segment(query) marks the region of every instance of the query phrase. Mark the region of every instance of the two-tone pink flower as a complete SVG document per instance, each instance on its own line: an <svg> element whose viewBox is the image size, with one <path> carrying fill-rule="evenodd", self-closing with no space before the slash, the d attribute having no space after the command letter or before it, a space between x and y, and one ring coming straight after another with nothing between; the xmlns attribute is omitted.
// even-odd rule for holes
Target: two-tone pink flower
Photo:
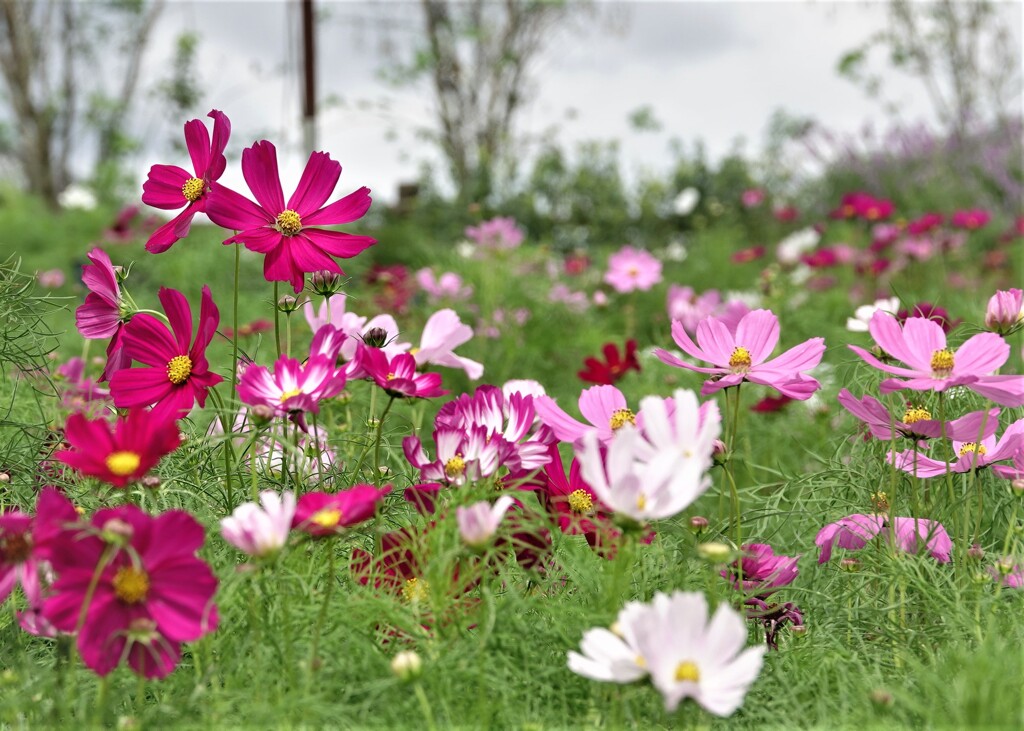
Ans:
<svg viewBox="0 0 1024 731"><path fill-rule="evenodd" d="M820 382L803 373L819 365L825 349L824 338L812 338L790 349L773 359L768 359L778 342L779 336L779 319L770 311L761 309L750 312L741 319L733 333L722 319L710 317L698 323L695 344L679 321L673 322L671 332L676 343L688 356L714 364L711 368L692 365L662 349L656 349L655 354L663 363L714 376L703 384L701 393L705 396L746 381L768 386L793 399L806 400L820 388Z"/></svg>
<svg viewBox="0 0 1024 731"><path fill-rule="evenodd" d="M100 380L108 380L117 371L130 365L131 359L125 354L122 336L124 324L131 318L131 309L122 294L117 275L108 254L97 246L86 254L91 263L83 266L82 279L89 291L84 303L77 308L75 314L76 326L80 334L87 339L110 339L107 349L108 360Z"/></svg>

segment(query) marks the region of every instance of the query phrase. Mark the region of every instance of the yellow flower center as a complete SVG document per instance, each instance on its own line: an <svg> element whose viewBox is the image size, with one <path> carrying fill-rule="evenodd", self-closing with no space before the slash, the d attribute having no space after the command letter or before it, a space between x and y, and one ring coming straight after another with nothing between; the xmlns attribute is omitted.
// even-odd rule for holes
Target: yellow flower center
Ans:
<svg viewBox="0 0 1024 731"><path fill-rule="evenodd" d="M105 463L110 472L117 476L121 477L129 475L137 470L141 462L140 455L134 452L126 451L117 451L109 454L106 459Z"/></svg>
<svg viewBox="0 0 1024 731"><path fill-rule="evenodd" d="M389 381L395 380L396 376L393 372L389 372L386 376L386 380Z"/></svg>
<svg viewBox="0 0 1024 731"><path fill-rule="evenodd" d="M646 661L643 656L637 655L634 660L635 664L642 669L646 669L647 665Z"/></svg>
<svg viewBox="0 0 1024 731"><path fill-rule="evenodd" d="M281 394L280 398L280 402L282 404L292 397L302 394L303 392L301 388L298 388L286 391Z"/></svg>
<svg viewBox="0 0 1024 731"><path fill-rule="evenodd" d="M302 226L300 217L294 210L286 209L277 216L276 221L276 227L283 235L290 236L297 234L301 230Z"/></svg>
<svg viewBox="0 0 1024 731"><path fill-rule="evenodd" d="M189 356L185 355L174 356L168 363L166 372L168 379L171 383L178 385L183 383L189 378L192 368L192 362Z"/></svg>
<svg viewBox="0 0 1024 731"><path fill-rule="evenodd" d="M118 599L127 604L137 604L143 602L147 597L150 586L148 575L140 568L129 565L118 569L113 578L112 582L115 595Z"/></svg>
<svg viewBox="0 0 1024 731"><path fill-rule="evenodd" d="M871 494L870 499L874 508L877 513L887 513L890 506L888 499L887 493L881 491Z"/></svg>
<svg viewBox="0 0 1024 731"><path fill-rule="evenodd" d="M908 407L902 419L903 423L909 425L924 420L931 420L932 416L928 410L921 407L908 406Z"/></svg>
<svg viewBox="0 0 1024 731"><path fill-rule="evenodd" d="M745 347L739 346L733 350L728 363L729 367L735 372L746 372L752 364L752 360L749 352Z"/></svg>
<svg viewBox="0 0 1024 731"><path fill-rule="evenodd" d="M576 489L568 495L567 501L571 511L580 514L587 513L593 509L593 500L589 493L582 489Z"/></svg>
<svg viewBox="0 0 1024 731"><path fill-rule="evenodd" d="M958 453L959 456L961 457L967 454L974 453L978 454L980 456L987 453L986 447L973 442L969 442L962 445Z"/></svg>
<svg viewBox="0 0 1024 731"><path fill-rule="evenodd" d="M636 421L634 413L629 408L620 408L613 412L609 420L609 426L614 432L628 424L635 425Z"/></svg>
<svg viewBox="0 0 1024 731"><path fill-rule="evenodd" d="M322 528L328 529L332 529L338 526L342 518L342 511L336 507L328 507L320 510L313 514L310 518L310 522Z"/></svg>
<svg viewBox="0 0 1024 731"><path fill-rule="evenodd" d="M192 177L185 182L182 187L182 193L188 202L193 202L199 199L205 191L205 185L204 181L198 178Z"/></svg>
<svg viewBox="0 0 1024 731"><path fill-rule="evenodd" d="M950 375L954 366L954 353L948 349L944 349L933 352L930 363L934 378L944 378Z"/></svg>
<svg viewBox="0 0 1024 731"><path fill-rule="evenodd" d="M638 510L644 510L647 503L646 496L642 494L637 496L636 505Z"/></svg>
<svg viewBox="0 0 1024 731"><path fill-rule="evenodd" d="M674 673L674 677L677 682L699 682L700 678L700 673L696 664L691 661L685 661L678 664Z"/></svg>
<svg viewBox="0 0 1024 731"><path fill-rule="evenodd" d="M404 598L411 603L416 603L426 599L429 592L429 585L427 581L414 577L407 580L402 588L401 592Z"/></svg>
<svg viewBox="0 0 1024 731"><path fill-rule="evenodd" d="M463 474L466 467L466 463L461 454L458 454L446 461L444 469L446 476L451 479L459 476Z"/></svg>

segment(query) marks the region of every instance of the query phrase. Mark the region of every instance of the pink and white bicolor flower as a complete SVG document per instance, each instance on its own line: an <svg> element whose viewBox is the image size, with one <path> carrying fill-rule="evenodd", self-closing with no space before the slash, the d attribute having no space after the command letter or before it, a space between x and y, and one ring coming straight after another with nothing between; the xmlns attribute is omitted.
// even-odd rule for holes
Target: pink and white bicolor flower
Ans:
<svg viewBox="0 0 1024 731"><path fill-rule="evenodd" d="M696 345L678 320L673 322L671 331L674 341L687 355L714 364L713 368L694 366L662 349L655 349L655 355L666 364L716 376L704 382L701 393L706 396L721 390L748 381L768 386L793 399L806 400L820 388L819 381L802 373L819 365L825 349L824 338L812 338L786 351L774 359L768 360L779 340L779 324L777 318L771 311L760 309L749 312L741 319L733 333L721 318L709 317L697 324Z"/></svg>
<svg viewBox="0 0 1024 731"><path fill-rule="evenodd" d="M274 491L268 490L260 493L260 504L249 502L238 506L230 516L221 520L221 534L224 540L248 555L259 558L274 554L284 546L290 532L296 509L296 500L293 492L287 491L280 495Z"/></svg>
<svg viewBox="0 0 1024 731"><path fill-rule="evenodd" d="M253 365L246 369L237 387L240 399L248 405L266 405L282 416L305 412L319 413L319 401L336 395L344 388L346 381L344 370L336 368L333 359L322 356L313 356L304 364L293 358L282 356L274 365L273 374L264 366Z"/></svg>
<svg viewBox="0 0 1024 731"><path fill-rule="evenodd" d="M481 547L490 542L509 508L513 505L514 501L510 495L503 495L497 499L493 505L486 501L481 501L468 506L460 506L456 508L456 518L460 535L464 543L472 547Z"/></svg>
<svg viewBox="0 0 1024 731"><path fill-rule="evenodd" d="M518 468L514 447L501 437L489 434L486 428L477 424L467 429L441 426L434 430L437 458L431 462L417 436L408 436L403 441L403 450L410 464L420 470L421 480L425 482L438 482L458 486L494 475L500 466L505 465L513 469Z"/></svg>

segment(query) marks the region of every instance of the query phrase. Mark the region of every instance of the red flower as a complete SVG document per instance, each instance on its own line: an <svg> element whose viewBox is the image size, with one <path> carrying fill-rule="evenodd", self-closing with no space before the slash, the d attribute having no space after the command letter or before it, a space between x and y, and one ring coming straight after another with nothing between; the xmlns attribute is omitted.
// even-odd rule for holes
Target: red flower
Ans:
<svg viewBox="0 0 1024 731"><path fill-rule="evenodd" d="M159 209L172 210L185 207L180 214L156 230L146 243L146 249L152 253L163 253L177 241L187 236L193 216L205 210L211 185L222 175L226 167L226 160L223 153L230 135L230 122L224 113L213 109L208 115L214 120L212 143L209 132L201 120L193 119L184 125L185 140L195 173L194 177L180 167L169 165L153 165L143 189L142 202Z"/></svg>
<svg viewBox="0 0 1024 731"><path fill-rule="evenodd" d="M324 152L312 152L297 187L286 205L280 182L275 148L269 141L260 141L242 153L243 175L258 204L219 184L211 191L207 205L207 214L216 225L241 232L226 240L225 244L242 243L250 250L265 254L264 275L267 281L286 281L291 283L296 294L302 290L305 272L327 271L344 274L332 257L351 258L375 243L375 239L317 227L349 223L362 217L371 205L370 191L365 186L327 206L323 205L333 192L341 173L341 165Z"/></svg>
<svg viewBox="0 0 1024 731"><path fill-rule="evenodd" d="M607 362L603 362L593 357L587 357L584 361L585 368L577 374L582 381L603 385L611 385L618 381L630 368L640 373L641 369L636 354L637 342L631 339L626 342L624 354L620 356L617 346L612 343L605 344L602 349L605 358Z"/></svg>
<svg viewBox="0 0 1024 731"><path fill-rule="evenodd" d="M758 413L771 413L780 411L790 402L795 400L784 395L774 396L769 395L763 398L749 409Z"/></svg>
<svg viewBox="0 0 1024 731"><path fill-rule="evenodd" d="M162 457L176 449L180 443L179 431L176 422L167 416L137 408L131 410L126 418L118 419L115 429L104 419L89 420L77 412L68 418L64 431L65 439L73 449L57 451L53 457L86 475L96 477L116 487L120 488L142 477L159 462Z"/></svg>
<svg viewBox="0 0 1024 731"><path fill-rule="evenodd" d="M955 228L970 230L975 230L985 226L991 220L991 215L987 210L981 209L972 209L957 211L951 216L951 225Z"/></svg>
<svg viewBox="0 0 1024 731"><path fill-rule="evenodd" d="M189 349L189 343L192 337L192 313L186 298L176 290L161 287L159 296L173 331L173 337L154 316L138 313L124 328L124 347L129 357L150 367L122 369L113 375L110 386L115 405L121 409L155 404L154 411L165 417L181 418L189 412L196 401L202 409L209 389L224 379L220 376L210 372L205 353L219 322L219 312L214 303L208 287L204 285L198 331L195 341Z"/></svg>
<svg viewBox="0 0 1024 731"><path fill-rule="evenodd" d="M758 245L743 249L732 254L731 261L735 263L744 263L756 260L764 256L766 249L763 245Z"/></svg>

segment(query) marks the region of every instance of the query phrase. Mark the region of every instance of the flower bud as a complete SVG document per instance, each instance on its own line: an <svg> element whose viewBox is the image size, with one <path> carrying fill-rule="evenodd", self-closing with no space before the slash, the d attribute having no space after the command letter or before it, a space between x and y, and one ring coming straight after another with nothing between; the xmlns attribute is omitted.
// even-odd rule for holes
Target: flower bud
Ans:
<svg viewBox="0 0 1024 731"><path fill-rule="evenodd" d="M697 545L697 553L704 559L712 563L726 563L730 561L732 557L733 551L729 545L718 542L710 542Z"/></svg>
<svg viewBox="0 0 1024 731"><path fill-rule="evenodd" d="M689 523L691 530L698 534L699 534L708 528L709 522L704 516L694 516L689 519Z"/></svg>
<svg viewBox="0 0 1024 731"><path fill-rule="evenodd" d="M1020 289L998 290L989 300L985 317L985 325L989 330L1002 334L1007 334L1017 329L1024 320L1024 292Z"/></svg>
<svg viewBox="0 0 1024 731"><path fill-rule="evenodd" d="M723 466L729 461L730 456L725 442L719 439L715 439L713 443L712 458L715 465Z"/></svg>
<svg viewBox="0 0 1024 731"><path fill-rule="evenodd" d="M1011 488L1014 493L1018 495L1024 494L1024 478L1018 478L1011 481Z"/></svg>
<svg viewBox="0 0 1024 731"><path fill-rule="evenodd" d="M292 295L284 295L277 301L277 308L281 313L289 315L299 308L300 304L299 299Z"/></svg>
<svg viewBox="0 0 1024 731"><path fill-rule="evenodd" d="M367 331L363 336L363 343L370 347L380 348L387 344L389 337L388 333L384 328L378 327L374 327Z"/></svg>
<svg viewBox="0 0 1024 731"><path fill-rule="evenodd" d="M111 544L122 546L127 545L130 541L133 535L134 530L131 524L118 518L112 518L104 523L101 529L101 537L104 542Z"/></svg>
<svg viewBox="0 0 1024 731"><path fill-rule="evenodd" d="M401 680L407 682L417 679L422 673L422 661L419 655L414 651L400 651L392 660L390 664L392 672Z"/></svg>
<svg viewBox="0 0 1024 731"><path fill-rule="evenodd" d="M985 555L985 550L977 543L973 543L967 551L967 557L972 560L977 561L981 561Z"/></svg>
<svg viewBox="0 0 1024 731"><path fill-rule="evenodd" d="M254 421L257 426L263 426L270 422L274 417L275 413L273 408L265 404L258 404L250 407L250 413Z"/></svg>
<svg viewBox="0 0 1024 731"><path fill-rule="evenodd" d="M0 473L0 484L5 484L10 482L11 478L10 474L5 471Z"/></svg>
<svg viewBox="0 0 1024 731"><path fill-rule="evenodd" d="M859 571L860 567L860 563L857 559L851 558L845 558L840 561L840 568L846 571L853 572Z"/></svg>
<svg viewBox="0 0 1024 731"><path fill-rule="evenodd" d="M872 690L869 697L873 704L880 707L889 707L893 705L894 699L891 693L884 689L878 688Z"/></svg>
<svg viewBox="0 0 1024 731"><path fill-rule="evenodd" d="M321 270L312 273L309 278L309 287L315 293L328 298L338 292L342 285L342 279L340 275L334 272L327 270Z"/></svg>
<svg viewBox="0 0 1024 731"><path fill-rule="evenodd" d="M151 490L155 490L161 487L162 482L159 476L155 475L145 475L140 480L140 484L145 488Z"/></svg>

